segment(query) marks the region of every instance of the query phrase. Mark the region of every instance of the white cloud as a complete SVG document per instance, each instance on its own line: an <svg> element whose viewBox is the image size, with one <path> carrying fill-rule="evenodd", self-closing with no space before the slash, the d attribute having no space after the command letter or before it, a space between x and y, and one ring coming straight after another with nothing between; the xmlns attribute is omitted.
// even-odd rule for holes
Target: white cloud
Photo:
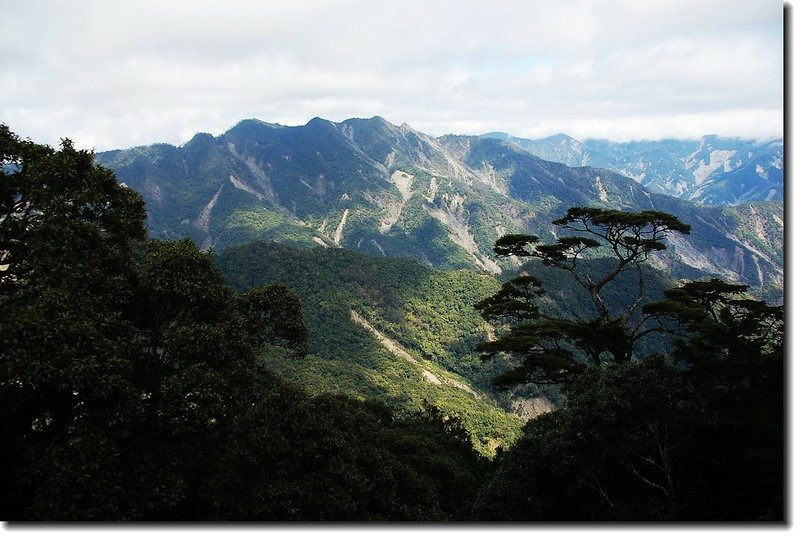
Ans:
<svg viewBox="0 0 799 537"><path fill-rule="evenodd" d="M161 141L181 143L200 130L219 134L246 116L287 124L302 124L315 115L335 120L376 115L434 134L503 130L518 135L545 135L561 131L579 138L605 136L631 138L717 134L753 137L782 135L782 4L773 0L692 0L623 1L575 0L554 2L446 0L407 0L402 2L340 1L129 1L125 2L6 0L0 30L0 119L21 135L53 144L66 135L82 145L104 149Z"/></svg>

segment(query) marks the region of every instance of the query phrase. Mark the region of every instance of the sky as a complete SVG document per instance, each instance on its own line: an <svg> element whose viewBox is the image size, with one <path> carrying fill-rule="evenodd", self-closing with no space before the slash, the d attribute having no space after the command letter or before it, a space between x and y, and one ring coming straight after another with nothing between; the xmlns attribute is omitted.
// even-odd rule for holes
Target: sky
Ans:
<svg viewBox="0 0 799 537"><path fill-rule="evenodd" d="M68 137L79 147L98 151L162 142L180 145L200 131L218 135L248 117L285 125L303 125L316 116L334 121L378 115L395 124L405 123L430 135L506 132L519 137L538 138L562 132L578 139L605 138L620 141L641 139L696 138L708 134L763 140L783 136L783 3L775 0L375 0L165 1L3 0L0 4L0 121L22 137L53 145Z"/></svg>

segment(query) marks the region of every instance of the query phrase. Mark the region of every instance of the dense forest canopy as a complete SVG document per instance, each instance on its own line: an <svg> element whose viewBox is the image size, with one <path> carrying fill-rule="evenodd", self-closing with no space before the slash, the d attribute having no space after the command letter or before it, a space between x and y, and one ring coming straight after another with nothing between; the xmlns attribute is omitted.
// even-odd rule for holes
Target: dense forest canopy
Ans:
<svg viewBox="0 0 799 537"><path fill-rule="evenodd" d="M408 258L376 257L345 249L301 249L275 243L255 242L227 249L216 256L216 262L229 282L241 293L255 287L280 283L289 287L301 299L304 319L308 329L308 355L302 360L291 359L285 352L268 347L261 353L264 366L284 378L302 385L311 393L334 392L385 403L400 413L420 411L426 403L435 406L446 414L459 416L477 451L491 458L499 445L507 446L515 440L523 424L522 418L508 411L508 397L492 388L490 379L498 369L491 364L483 363L473 347L485 337L487 326L473 308L473 303L496 289L497 283L493 276L465 270L441 271L425 267Z"/></svg>

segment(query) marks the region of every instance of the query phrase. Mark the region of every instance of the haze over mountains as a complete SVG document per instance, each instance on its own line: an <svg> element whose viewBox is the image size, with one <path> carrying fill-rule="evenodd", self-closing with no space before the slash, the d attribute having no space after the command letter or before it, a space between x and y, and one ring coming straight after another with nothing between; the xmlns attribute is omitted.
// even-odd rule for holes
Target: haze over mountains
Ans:
<svg viewBox="0 0 799 537"><path fill-rule="evenodd" d="M535 140L514 137L504 133L490 133L483 136L504 140L515 144L544 159L572 166L592 166L610 169L633 179L652 191L711 205L736 205L748 202L783 199L784 163L784 145L781 139L760 142L713 136L705 136L698 140L681 140L639 141L620 143L597 139L591 139L581 142L563 134Z"/></svg>
<svg viewBox="0 0 799 537"><path fill-rule="evenodd" d="M554 237L551 222L573 206L593 206L635 211L655 210L673 213L694 228L690 236L671 236L671 247L652 261L679 279L711 274L750 285L762 294L781 294L783 269L782 142L755 147L742 141L736 146L711 137L694 143L650 142L638 145L573 143L562 137L535 142L505 137L450 135L434 138L405 125L397 126L377 117L334 122L316 118L304 126L288 127L246 119L219 137L200 133L182 147L163 144L99 153L96 160L115 171L120 181L142 193L148 206L148 223L152 236L166 238L188 236L204 247L218 250L262 238L300 246L344 247L379 256L409 256L426 265L440 269L473 268L495 274L508 265L492 256L493 241L505 233L528 231L548 240ZM654 191L667 191L707 203L759 200L741 205L704 206ZM614 166L628 175L637 170L641 183L623 174L582 164ZM751 169L761 183L754 187L740 186ZM575 167L534 156L535 150L551 159L557 158ZM674 172L674 162L683 162L683 173ZM625 151L641 157L626 163Z"/></svg>

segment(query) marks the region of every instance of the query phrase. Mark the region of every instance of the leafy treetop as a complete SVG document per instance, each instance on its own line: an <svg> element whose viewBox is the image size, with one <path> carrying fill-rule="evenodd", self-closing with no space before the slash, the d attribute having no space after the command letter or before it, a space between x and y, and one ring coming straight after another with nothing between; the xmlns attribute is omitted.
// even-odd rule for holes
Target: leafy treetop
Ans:
<svg viewBox="0 0 799 537"><path fill-rule="evenodd" d="M565 271L587 292L597 315L589 320L556 318L543 313L537 305L545 292L539 279L527 274L522 274L506 282L498 293L477 303L475 307L487 321L497 324L502 331L495 340L480 344L478 348L486 360L506 353L516 357L518 364L495 379L498 386L507 387L524 382L559 383L567 381L588 366L599 366L606 357L618 363L631 361L635 342L651 333L662 329L662 324L647 323L655 317L634 318L644 297L646 281L643 265L651 253L666 248L665 240L669 232L690 233L691 228L672 215L652 210L634 213L576 206L552 223L567 233L551 244L539 244L539 237L527 234L505 235L496 241L494 250L497 255L538 258L546 266ZM607 285L631 269L637 277L637 291L630 303L624 305L621 315L612 315L606 301ZM610 253L611 264L598 274L583 262L590 252L601 249Z"/></svg>
<svg viewBox="0 0 799 537"><path fill-rule="evenodd" d="M545 265L567 271L581 287L588 292L599 316L606 319L611 316L601 293L604 288L622 272L633 268L639 272L639 293L637 299L627 307L626 320L640 304L643 294L644 284L641 264L648 259L650 253L666 249L665 239L670 232L690 234L691 226L683 223L673 215L657 211L627 212L586 207L569 208L564 217L554 220L553 224L564 230L570 230L572 234L558 238L554 244L542 244L528 250L528 246L537 244L540 239L534 235L519 234L507 235L496 241L494 250L497 255L540 258ZM609 271L597 277L580 270L577 262L590 250L602 247L609 249L616 262Z"/></svg>

